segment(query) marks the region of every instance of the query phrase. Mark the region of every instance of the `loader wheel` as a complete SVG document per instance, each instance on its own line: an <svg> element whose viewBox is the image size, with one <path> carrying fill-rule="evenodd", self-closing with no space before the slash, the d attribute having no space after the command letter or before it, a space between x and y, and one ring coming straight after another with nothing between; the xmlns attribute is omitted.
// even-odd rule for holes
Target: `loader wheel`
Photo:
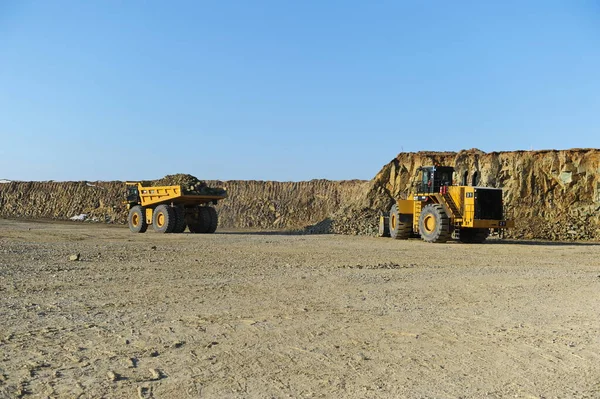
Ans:
<svg viewBox="0 0 600 399"><path fill-rule="evenodd" d="M378 236L381 237L390 237L389 224L389 213L383 213L379 218L379 225Z"/></svg>
<svg viewBox="0 0 600 399"><path fill-rule="evenodd" d="M218 215L214 207L209 206L209 207L201 208L206 210L203 212L207 212L210 218L210 220L206 233L212 234L216 231L218 224Z"/></svg>
<svg viewBox="0 0 600 399"><path fill-rule="evenodd" d="M405 220L401 220L405 216L401 216L396 203L391 208L389 214L389 232L390 236L394 239L408 239L412 232L412 218Z"/></svg>
<svg viewBox="0 0 600 399"><path fill-rule="evenodd" d="M130 209L128 216L128 225L131 232L138 233L142 233L146 232L148 225L145 216L145 209L138 204Z"/></svg>
<svg viewBox="0 0 600 399"><path fill-rule="evenodd" d="M464 243L483 243L487 238L489 234L489 229L484 229L466 228L460 230L459 240Z"/></svg>
<svg viewBox="0 0 600 399"><path fill-rule="evenodd" d="M169 233L173 232L177 220L175 212L173 208L167 205L160 205L155 208L153 216L153 226L154 230L158 233Z"/></svg>
<svg viewBox="0 0 600 399"><path fill-rule="evenodd" d="M441 205L437 204L428 204L422 210L419 219L419 232L422 239L426 242L447 242L450 238L449 219Z"/></svg>
<svg viewBox="0 0 600 399"><path fill-rule="evenodd" d="M185 212L184 208L178 206L173 208L176 217L176 221L175 226L173 230L173 233L182 233L184 232L186 227Z"/></svg>

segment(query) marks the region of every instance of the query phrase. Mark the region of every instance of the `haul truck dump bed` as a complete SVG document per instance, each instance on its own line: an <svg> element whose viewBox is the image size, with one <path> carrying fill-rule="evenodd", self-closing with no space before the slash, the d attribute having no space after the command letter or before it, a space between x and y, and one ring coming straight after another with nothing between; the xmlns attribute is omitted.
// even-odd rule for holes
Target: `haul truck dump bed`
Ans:
<svg viewBox="0 0 600 399"><path fill-rule="evenodd" d="M144 233L150 224L157 233L183 233L187 227L191 233L215 233L218 223L218 215L214 207L219 201L227 197L226 189L218 188L211 188L204 185L187 189L180 185L164 186L145 186L140 182L126 182L127 192L128 224L131 231L137 233Z"/></svg>

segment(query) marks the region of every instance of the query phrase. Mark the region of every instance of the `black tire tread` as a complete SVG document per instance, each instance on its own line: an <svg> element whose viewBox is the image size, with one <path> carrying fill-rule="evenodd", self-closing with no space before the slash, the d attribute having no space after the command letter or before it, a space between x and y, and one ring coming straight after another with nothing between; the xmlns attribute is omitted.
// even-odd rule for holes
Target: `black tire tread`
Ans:
<svg viewBox="0 0 600 399"><path fill-rule="evenodd" d="M390 237L389 224L389 213L384 213L386 214L381 215L379 219L378 237Z"/></svg>
<svg viewBox="0 0 600 399"><path fill-rule="evenodd" d="M421 237L425 242L436 243L440 243L447 242L451 238L450 225L449 219L441 204L429 204L422 208L419 220L419 230ZM425 231L423 224L424 216L430 213L433 214L439 222L439 229L429 236L422 233Z"/></svg>
<svg viewBox="0 0 600 399"><path fill-rule="evenodd" d="M183 207L174 207L175 214L177 219L173 231L173 233L182 233L184 232L186 228L185 211Z"/></svg>
<svg viewBox="0 0 600 399"><path fill-rule="evenodd" d="M203 208L206 209L209 215L210 219L210 220L206 233L211 234L215 232L217 228L218 224L218 216L217 212L215 208L211 206L210 206Z"/></svg>
<svg viewBox="0 0 600 399"><path fill-rule="evenodd" d="M148 226L146 219L145 212L145 208L139 205L134 205L130 210L128 216L128 225L131 232L138 233L146 233ZM132 225L131 220L134 213L138 213L141 219L141 223L139 227L140 228L136 228Z"/></svg>
<svg viewBox="0 0 600 399"><path fill-rule="evenodd" d="M391 238L396 239L409 239L413 231L412 230L412 222L400 222L400 214L396 203L391 208L389 214L389 234ZM392 218L395 218L396 222L396 227L392 226Z"/></svg>
<svg viewBox="0 0 600 399"><path fill-rule="evenodd" d="M172 233L176 223L176 216L173 207L163 204L158 206L154 209L153 220L153 228L155 232L160 233ZM164 227L157 227L156 221L157 215L161 212L165 214L166 219Z"/></svg>

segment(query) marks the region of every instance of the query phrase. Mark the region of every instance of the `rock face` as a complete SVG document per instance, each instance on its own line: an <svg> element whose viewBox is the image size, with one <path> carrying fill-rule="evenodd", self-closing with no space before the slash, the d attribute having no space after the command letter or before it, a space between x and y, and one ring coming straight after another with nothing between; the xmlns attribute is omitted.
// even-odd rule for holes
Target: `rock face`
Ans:
<svg viewBox="0 0 600 399"><path fill-rule="evenodd" d="M313 180L301 182L245 181L206 181L209 186L221 186L227 188L228 198L220 202L217 207L220 226L225 227L271 229L284 229L297 230L321 222L340 210L351 208L363 196L369 186L369 182L360 180L344 181Z"/></svg>
<svg viewBox="0 0 600 399"><path fill-rule="evenodd" d="M507 216L516 221L516 228L509 232L509 236L523 238L564 239L600 239L600 150L594 149L500 152L486 153L474 149L457 152L433 152L401 153L381 170L372 181L363 206L374 209L387 209L393 198L405 198L409 190L411 180L420 166L437 164L455 166L455 183L490 187L503 188Z"/></svg>
<svg viewBox="0 0 600 399"><path fill-rule="evenodd" d="M377 230L377 216L379 212L388 210L394 198L406 198L409 192L410 183L419 166L436 164L455 166L454 183L503 188L507 217L516 220L516 228L509 232L509 237L553 239L600 239L600 149L499 152L487 153L474 149L457 152L432 152L402 153L390 162L370 181L339 181L317 180L298 182L247 181L206 181L207 187L226 187L229 196L217 206L221 228L284 229L313 233L375 234ZM0 217L48 218L67 219L75 215L85 214L93 220L104 222L125 223L126 211L124 203L125 187L123 182L9 182L0 184Z"/></svg>
<svg viewBox="0 0 600 399"><path fill-rule="evenodd" d="M90 218L103 222L123 222L126 218L124 202L125 198L125 184L120 182L11 182L0 184L0 216L5 217L40 218L67 219L76 215L85 214Z"/></svg>

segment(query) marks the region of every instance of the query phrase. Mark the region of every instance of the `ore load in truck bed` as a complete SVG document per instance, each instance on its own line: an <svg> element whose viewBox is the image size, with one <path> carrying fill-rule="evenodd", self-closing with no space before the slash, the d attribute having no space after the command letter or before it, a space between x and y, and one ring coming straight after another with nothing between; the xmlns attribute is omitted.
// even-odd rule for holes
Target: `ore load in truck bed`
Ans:
<svg viewBox="0 0 600 399"><path fill-rule="evenodd" d="M226 189L210 187L205 182L200 180L194 176L187 174L176 174L172 175L168 175L160 179L149 182L143 182L142 186L172 186L177 185L181 186L184 195L200 195L219 196L227 194L225 190Z"/></svg>

